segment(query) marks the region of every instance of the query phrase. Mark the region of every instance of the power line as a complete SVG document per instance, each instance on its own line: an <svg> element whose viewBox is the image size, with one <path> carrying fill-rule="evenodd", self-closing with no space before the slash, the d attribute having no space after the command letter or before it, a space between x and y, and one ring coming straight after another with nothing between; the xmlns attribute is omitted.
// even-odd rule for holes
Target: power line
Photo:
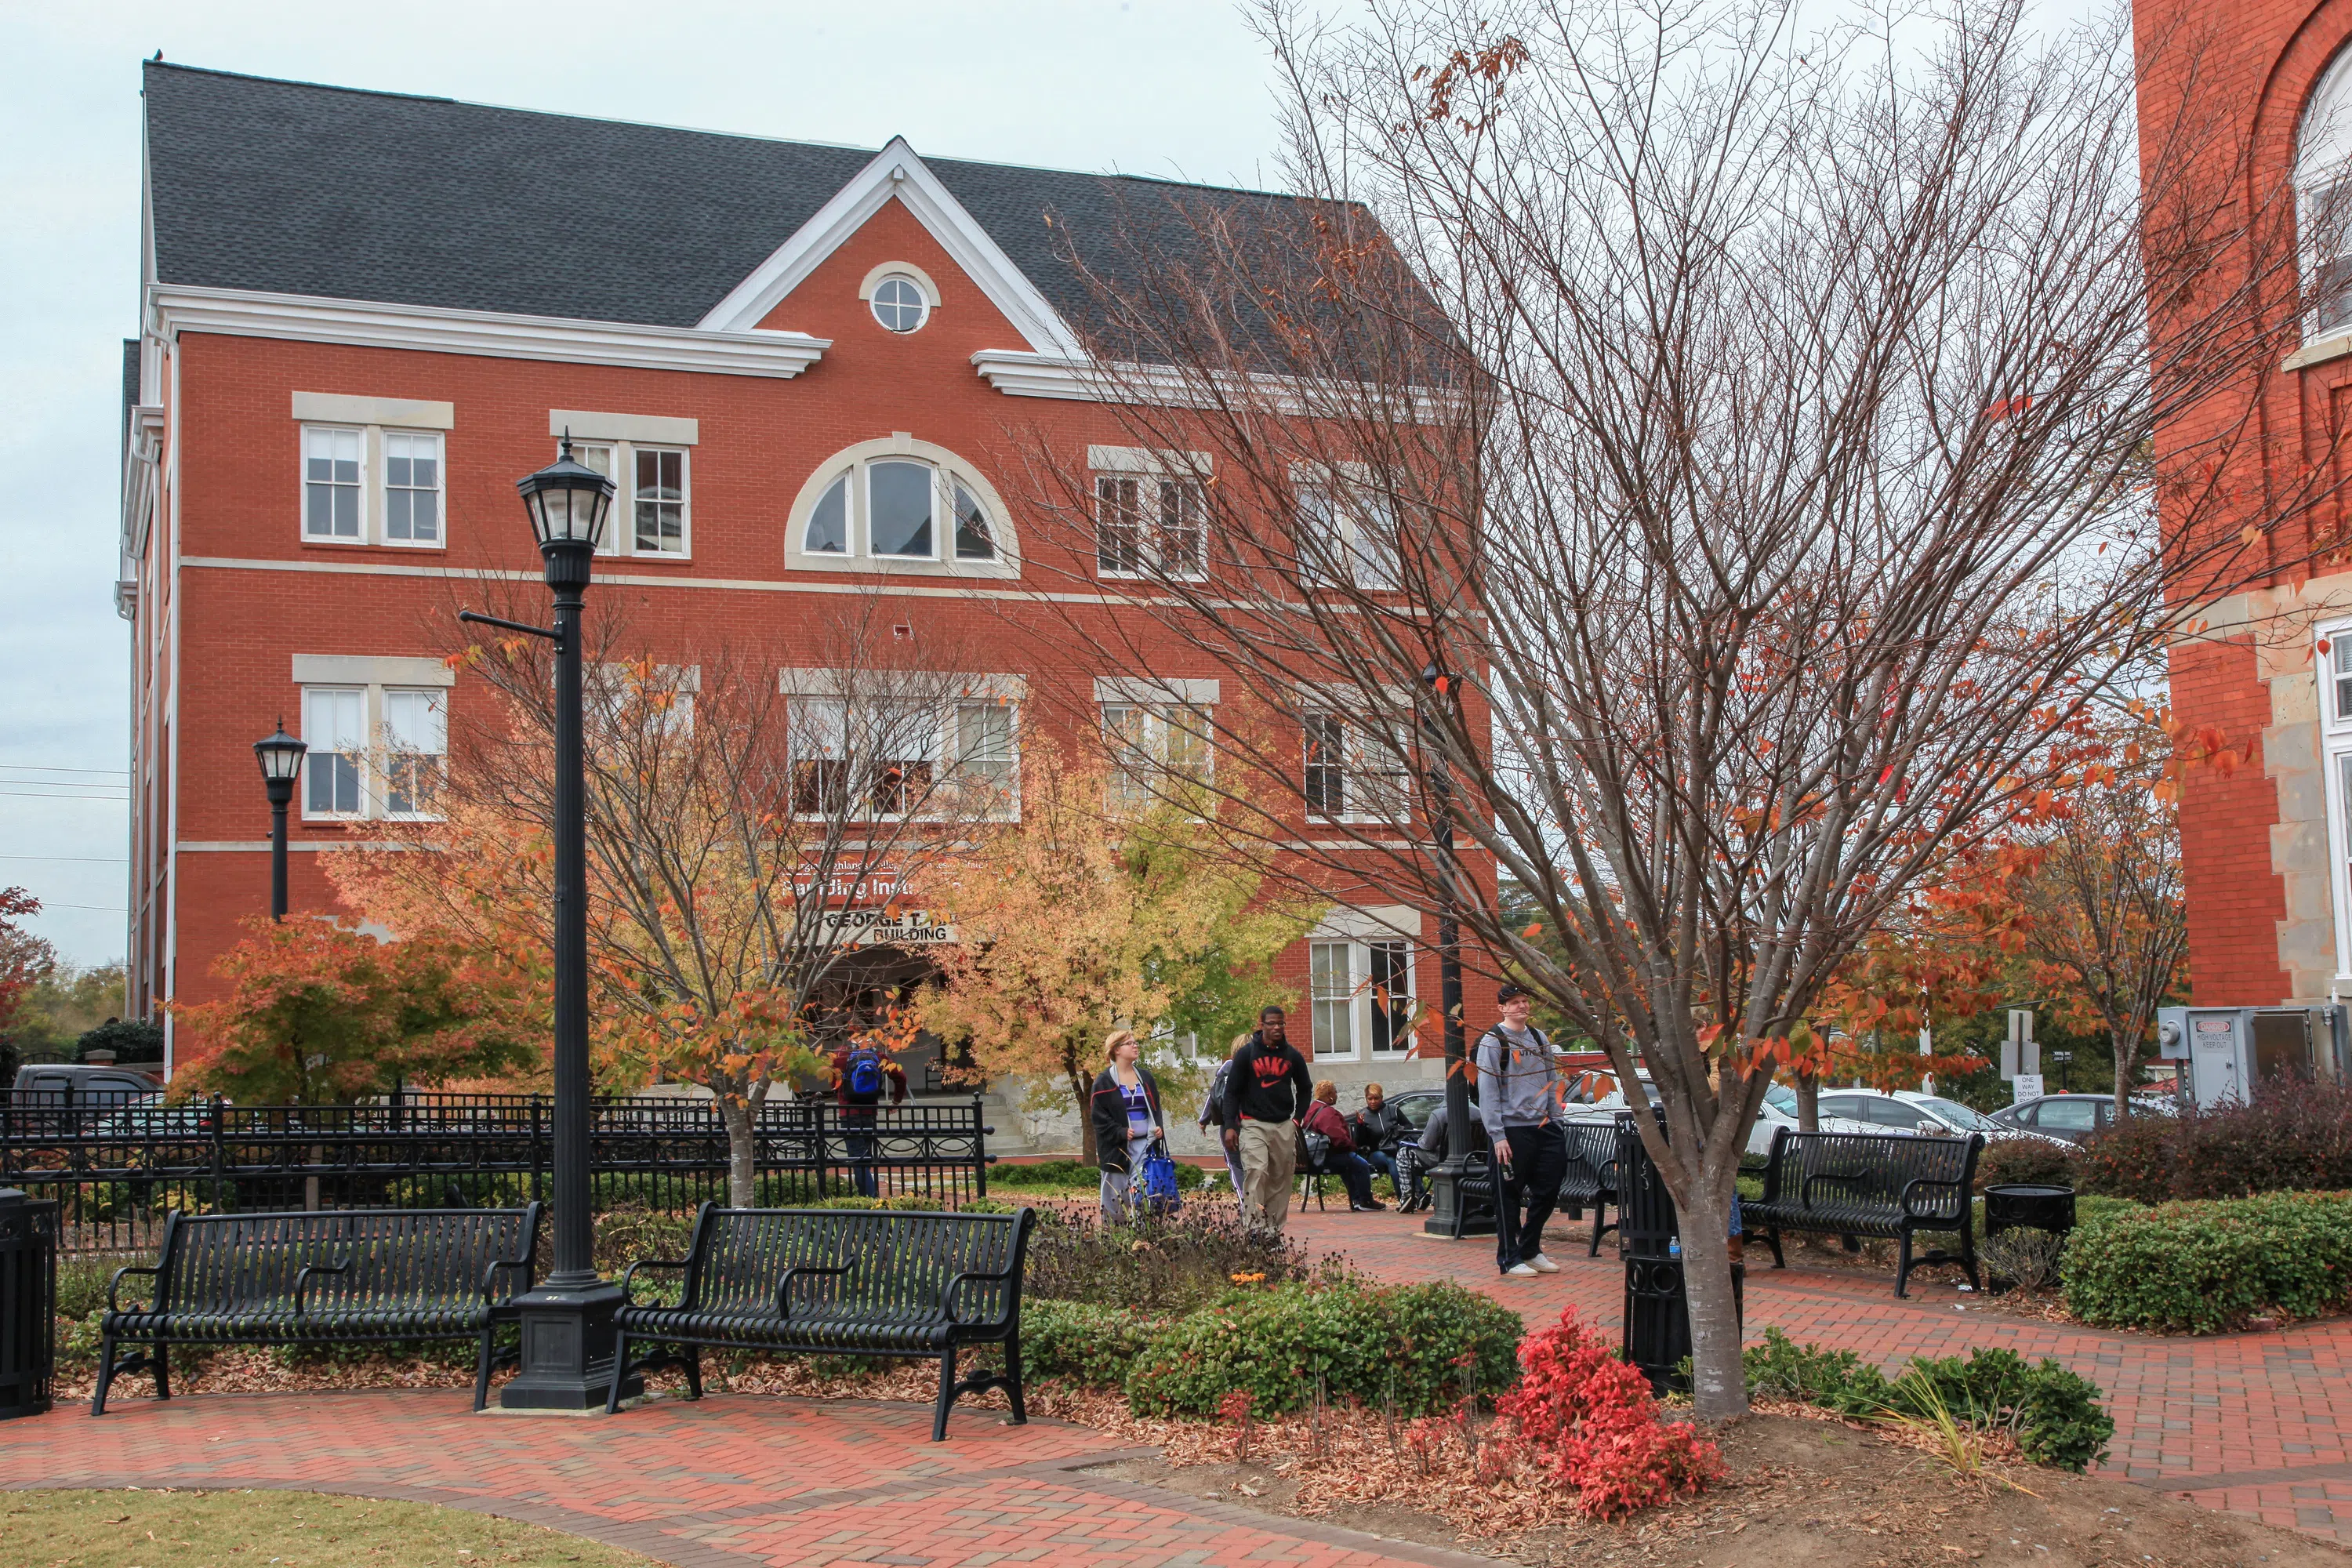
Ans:
<svg viewBox="0 0 2352 1568"><path fill-rule="evenodd" d="M16 790L0 787L0 796L11 798L32 798L86 801L108 804L128 804L128 795L76 795ZM5 786L8 781L0 781L0 786Z"/></svg>
<svg viewBox="0 0 2352 1568"><path fill-rule="evenodd" d="M40 901L43 912L54 909L67 909L97 912L124 913L128 911L121 907L91 906L79 904L54 902L45 900Z"/></svg>
<svg viewBox="0 0 2352 1568"><path fill-rule="evenodd" d="M75 768L38 764L18 764L0 763L0 770L47 773L85 773L121 777L127 775L128 769L99 769Z"/></svg>
<svg viewBox="0 0 2352 1568"><path fill-rule="evenodd" d="M71 863L93 863L120 865L127 863L127 857L80 857L0 854L0 860L28 860Z"/></svg>

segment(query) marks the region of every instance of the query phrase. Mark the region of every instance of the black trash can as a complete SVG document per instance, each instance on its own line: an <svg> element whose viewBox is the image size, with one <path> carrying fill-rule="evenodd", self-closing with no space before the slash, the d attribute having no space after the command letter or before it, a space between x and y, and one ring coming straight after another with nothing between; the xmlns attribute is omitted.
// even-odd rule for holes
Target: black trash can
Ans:
<svg viewBox="0 0 2352 1568"><path fill-rule="evenodd" d="M2013 1227L2036 1228L2063 1237L2075 1226L2075 1192L2070 1185L2013 1183L1989 1184L1984 1190L1984 1233L1989 1237Z"/></svg>
<svg viewBox="0 0 2352 1568"><path fill-rule="evenodd" d="M1693 1352L1687 1292L1673 1199L1640 1139L1628 1111L1618 1117L1618 1161L1621 1227L1625 1265L1623 1356L1646 1375L1655 1394L1663 1398L1670 1390L1676 1367ZM1744 1265L1731 1266L1736 1310L1744 1330Z"/></svg>
<svg viewBox="0 0 2352 1568"><path fill-rule="evenodd" d="M0 1189L0 1419L45 1414L50 1407L54 1375L53 1321L55 1314L58 1205L54 1201L31 1201L21 1189Z"/></svg>

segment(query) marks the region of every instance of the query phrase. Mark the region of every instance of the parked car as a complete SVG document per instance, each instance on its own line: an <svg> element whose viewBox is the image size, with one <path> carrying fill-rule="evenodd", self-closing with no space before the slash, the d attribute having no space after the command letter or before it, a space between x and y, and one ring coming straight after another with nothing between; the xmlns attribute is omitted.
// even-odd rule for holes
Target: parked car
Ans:
<svg viewBox="0 0 2352 1568"><path fill-rule="evenodd" d="M1767 1089L1766 1098L1746 1142L1748 1153L1759 1156L1769 1154L1776 1130L1783 1125L1793 1131L1799 1130L1799 1103L1793 1089L1776 1082ZM1606 1090L1583 1106L1577 1103L1572 1093L1566 1110L1569 1116L1612 1117L1628 1107L1625 1097L1612 1079ZM1888 1130L1847 1118L1823 1114L1818 1130L1830 1132L1881 1132ZM1653 1106L1659 1102L1659 1094L1646 1076L1638 1080Z"/></svg>
<svg viewBox="0 0 2352 1568"><path fill-rule="evenodd" d="M139 1068L106 1064L35 1063L19 1068L7 1102L7 1129L15 1137L88 1133L103 1118L135 1105L160 1099L162 1078Z"/></svg>
<svg viewBox="0 0 2352 1568"><path fill-rule="evenodd" d="M2078 1144L2114 1123L2115 1109L2111 1094L2062 1093L2047 1095L2014 1105L1994 1114L1992 1120L2002 1126L2021 1129ZM2178 1109L2168 1097L2161 1100L2134 1096L2134 1114L2179 1115Z"/></svg>

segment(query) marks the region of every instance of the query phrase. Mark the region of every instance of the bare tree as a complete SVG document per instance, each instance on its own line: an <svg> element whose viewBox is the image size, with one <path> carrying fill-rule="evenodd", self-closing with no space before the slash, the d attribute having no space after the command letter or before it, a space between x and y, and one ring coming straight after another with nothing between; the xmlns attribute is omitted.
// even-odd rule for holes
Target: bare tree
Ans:
<svg viewBox="0 0 2352 1568"><path fill-rule="evenodd" d="M647 637L617 610L593 619L585 672L590 945L597 1032L606 1056L709 1089L730 1140L730 1201L754 1204L754 1127L776 1083L823 1070L817 1047L824 990L868 939L873 916L908 909L925 871L975 823L1009 811L1013 788L1009 696L959 668L958 648L900 643L871 595L854 596L796 652L767 647L754 653ZM553 803L548 758L553 721L549 657L538 639L518 637L459 651L501 700L461 710L432 822L415 824L409 835L439 852L354 857L352 890L405 922L444 925L490 943L533 940L550 906L546 844Z"/></svg>
<svg viewBox="0 0 2352 1568"><path fill-rule="evenodd" d="M1047 434L1031 441L1040 529L1136 584L1118 616L1064 623L1097 666L1165 670L1171 639L1242 689L1213 712L1222 816L1274 872L1325 898L1375 884L1463 921L1472 964L1517 976L1663 1095L1664 1127L1640 1126L1692 1237L1724 1233L1746 1135L1795 1026L1847 954L1915 883L2009 826L2040 787L2049 743L2189 605L2274 564L2273 524L2305 512L2330 482L2327 454L2278 452L2266 493L2235 484L2263 437L2221 395L2270 374L2291 326L2257 306L2294 282L2284 205L2243 204L2242 148L2208 122L2190 49L2179 118L2139 125L2125 22L2037 38L1999 3L1801 38L1781 5L1521 4L1495 17L1448 0L1386 5L1359 26L1310 26L1277 0L1260 17L1286 89L1296 200L1177 193L1130 206L1122 233L1073 237L1114 321L1091 347L1099 390L1156 466L1156 511L1116 483L1075 479ZM1723 1419L1747 1405L1725 1250L1686 1246L1698 1413ZM1206 510L1208 561L1153 538L1195 503ZM1494 874L1514 880L1543 918L1499 914Z"/></svg>

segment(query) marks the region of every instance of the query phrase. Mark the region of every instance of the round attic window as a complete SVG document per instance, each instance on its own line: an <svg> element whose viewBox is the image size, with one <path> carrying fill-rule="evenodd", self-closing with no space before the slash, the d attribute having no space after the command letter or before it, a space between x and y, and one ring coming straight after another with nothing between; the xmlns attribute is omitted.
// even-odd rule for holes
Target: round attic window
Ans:
<svg viewBox="0 0 2352 1568"><path fill-rule="evenodd" d="M894 333L910 333L920 328L928 315L929 304L924 290L913 279L894 274L882 279L875 286L871 298L871 308L877 321Z"/></svg>

